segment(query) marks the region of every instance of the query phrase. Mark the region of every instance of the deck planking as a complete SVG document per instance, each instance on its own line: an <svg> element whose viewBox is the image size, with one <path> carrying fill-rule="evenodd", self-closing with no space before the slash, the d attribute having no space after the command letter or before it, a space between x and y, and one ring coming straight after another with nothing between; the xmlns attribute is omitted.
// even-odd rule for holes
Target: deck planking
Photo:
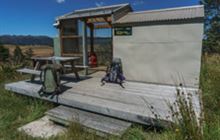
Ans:
<svg viewBox="0 0 220 140"><path fill-rule="evenodd" d="M39 96L37 92L41 87L41 85L36 83L32 83L25 81L21 81L13 83L6 84L5 87L8 90L25 95L34 97L39 98L60 104L69 106L102 114L126 120L138 123L144 124L151 125L153 120L156 116L151 112L156 112L160 116L160 120L165 122L172 121L170 115L169 110L168 103L173 103L176 99L176 91L177 87L173 86L160 85L148 84L144 83L130 82L126 81L124 84L125 88L121 88L118 84L108 84L101 86L100 80L100 76L95 76L79 82L69 81L61 81L66 87L70 88L58 96L58 103L55 98L53 99L42 97ZM198 115L200 111L199 96L197 93L198 89L188 88L183 89L187 93L193 93L193 105Z"/></svg>

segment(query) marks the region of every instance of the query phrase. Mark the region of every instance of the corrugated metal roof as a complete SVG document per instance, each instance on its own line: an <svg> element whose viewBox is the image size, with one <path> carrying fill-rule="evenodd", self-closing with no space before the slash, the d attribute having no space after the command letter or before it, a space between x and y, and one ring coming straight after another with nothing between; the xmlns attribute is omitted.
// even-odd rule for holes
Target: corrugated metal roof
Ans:
<svg viewBox="0 0 220 140"><path fill-rule="evenodd" d="M197 6L192 6L175 8L163 9L157 10L153 10L138 12L131 12L126 15L115 22L114 22L115 24L132 23L150 22L157 21L167 21L172 20L187 19L200 18L204 17L204 9L203 5L195 5Z"/></svg>
<svg viewBox="0 0 220 140"><path fill-rule="evenodd" d="M131 8L129 4L127 3L125 4L121 4L108 6L104 6L95 8L84 9L80 10L76 10L72 12L58 17L57 20L67 19L74 18L80 18L92 16L107 15L109 15L118 10L124 7L126 7Z"/></svg>

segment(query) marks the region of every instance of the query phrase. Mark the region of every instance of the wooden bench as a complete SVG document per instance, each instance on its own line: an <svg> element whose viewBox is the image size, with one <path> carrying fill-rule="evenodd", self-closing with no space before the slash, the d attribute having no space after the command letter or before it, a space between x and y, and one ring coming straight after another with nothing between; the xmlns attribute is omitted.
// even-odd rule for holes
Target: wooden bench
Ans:
<svg viewBox="0 0 220 140"><path fill-rule="evenodd" d="M77 65L75 65L75 68L89 68L89 66ZM64 65L65 68L72 68L72 66L70 65Z"/></svg>
<svg viewBox="0 0 220 140"><path fill-rule="evenodd" d="M37 70L36 70L26 68L15 70L20 73L30 74L33 75L40 76L41 71Z"/></svg>
<svg viewBox="0 0 220 140"><path fill-rule="evenodd" d="M40 76L41 71L37 70L36 70L25 68L21 69L15 70L20 73L31 74L32 75L31 78L32 83L33 82L35 78L35 76Z"/></svg>

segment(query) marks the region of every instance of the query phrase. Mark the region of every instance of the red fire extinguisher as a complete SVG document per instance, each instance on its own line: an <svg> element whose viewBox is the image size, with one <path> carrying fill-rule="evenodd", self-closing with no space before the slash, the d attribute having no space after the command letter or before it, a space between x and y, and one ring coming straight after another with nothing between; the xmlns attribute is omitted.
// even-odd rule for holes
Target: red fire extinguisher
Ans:
<svg viewBox="0 0 220 140"><path fill-rule="evenodd" d="M97 67L97 56L94 52L90 52L89 55L89 65L92 67Z"/></svg>

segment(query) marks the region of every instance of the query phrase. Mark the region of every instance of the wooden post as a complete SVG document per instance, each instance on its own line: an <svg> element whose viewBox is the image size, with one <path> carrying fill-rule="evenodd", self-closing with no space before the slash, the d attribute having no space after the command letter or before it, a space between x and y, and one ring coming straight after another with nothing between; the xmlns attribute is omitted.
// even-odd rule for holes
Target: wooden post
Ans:
<svg viewBox="0 0 220 140"><path fill-rule="evenodd" d="M63 37L62 39L63 31L63 27L61 26L64 26L60 23L61 24L59 28L59 35L60 43L59 41L60 45L60 56L63 56Z"/></svg>
<svg viewBox="0 0 220 140"><path fill-rule="evenodd" d="M83 54L83 65L84 67L88 66L88 55L87 40L87 27L86 22L84 19L82 22L82 40ZM88 70L86 67L85 69L85 73L87 76L88 72Z"/></svg>
<svg viewBox="0 0 220 140"><path fill-rule="evenodd" d="M90 51L93 52L94 52L94 24L90 24L90 48L91 46Z"/></svg>
<svg viewBox="0 0 220 140"><path fill-rule="evenodd" d="M114 40L113 36L114 32L114 28L111 28L111 63L114 57L113 54L114 56L113 51L114 51L113 48L114 50L113 46L114 42L113 44L114 41L113 38Z"/></svg>
<svg viewBox="0 0 220 140"><path fill-rule="evenodd" d="M114 34L114 29L112 25L111 30L111 63L114 57L113 54L114 56L114 45L113 47L114 43L114 36L113 38ZM111 16L111 23L109 24L113 25L112 24L115 20L113 13Z"/></svg>

